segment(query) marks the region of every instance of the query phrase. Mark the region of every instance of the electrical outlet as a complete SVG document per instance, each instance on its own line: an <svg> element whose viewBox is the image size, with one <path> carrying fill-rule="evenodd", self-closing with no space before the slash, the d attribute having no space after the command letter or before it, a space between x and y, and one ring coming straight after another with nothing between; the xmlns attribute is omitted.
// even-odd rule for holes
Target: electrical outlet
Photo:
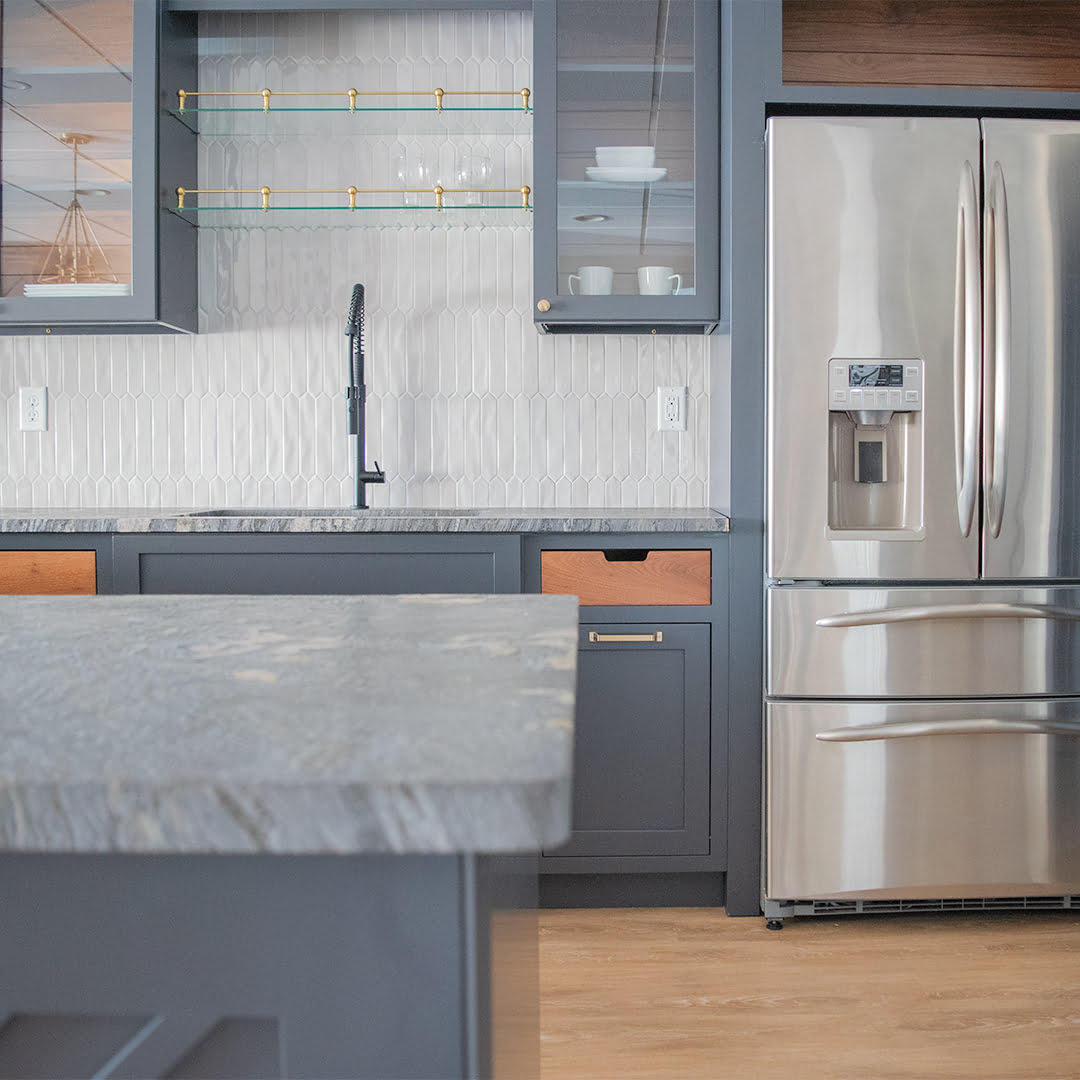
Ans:
<svg viewBox="0 0 1080 1080"><path fill-rule="evenodd" d="M658 430L687 430L688 387L658 387L657 391L658 407Z"/></svg>
<svg viewBox="0 0 1080 1080"><path fill-rule="evenodd" d="M43 387L30 388L23 387L19 389L19 429L26 431L47 431L47 388Z"/></svg>

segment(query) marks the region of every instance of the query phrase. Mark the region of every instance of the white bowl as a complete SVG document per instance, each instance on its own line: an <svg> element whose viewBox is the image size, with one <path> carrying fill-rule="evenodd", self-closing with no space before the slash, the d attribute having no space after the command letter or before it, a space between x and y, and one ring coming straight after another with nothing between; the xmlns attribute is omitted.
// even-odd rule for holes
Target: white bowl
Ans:
<svg viewBox="0 0 1080 1080"><path fill-rule="evenodd" d="M655 146L597 146L595 152L597 165L604 168L616 167L652 168L655 161Z"/></svg>

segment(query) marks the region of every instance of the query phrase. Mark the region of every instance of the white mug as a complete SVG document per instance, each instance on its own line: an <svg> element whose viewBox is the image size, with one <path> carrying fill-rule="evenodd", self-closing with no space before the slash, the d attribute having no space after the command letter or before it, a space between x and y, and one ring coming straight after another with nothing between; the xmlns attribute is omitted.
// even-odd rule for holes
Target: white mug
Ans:
<svg viewBox="0 0 1080 1080"><path fill-rule="evenodd" d="M612 293L613 283L613 268L606 266L583 266L578 268L577 273L569 276L568 283L571 295L575 295L574 284L575 280L580 282L580 295L606 295Z"/></svg>
<svg viewBox="0 0 1080 1080"><path fill-rule="evenodd" d="M678 292L681 287L681 276L675 273L671 267L653 266L639 267L637 272L639 294L646 295L667 295Z"/></svg>

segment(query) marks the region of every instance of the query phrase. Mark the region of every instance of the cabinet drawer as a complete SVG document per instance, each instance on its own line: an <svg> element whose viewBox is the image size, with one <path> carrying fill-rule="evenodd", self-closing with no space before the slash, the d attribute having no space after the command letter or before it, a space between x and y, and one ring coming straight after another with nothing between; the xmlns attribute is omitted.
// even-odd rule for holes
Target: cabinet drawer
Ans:
<svg viewBox="0 0 1080 1080"><path fill-rule="evenodd" d="M711 601L711 550L661 550L615 549L611 550L554 550L541 552L541 589L543 593L577 595L581 605L709 605Z"/></svg>
<svg viewBox="0 0 1080 1080"><path fill-rule="evenodd" d="M96 593L96 551L83 551L42 550L38 551L0 551L0 594L73 594L86 595Z"/></svg>

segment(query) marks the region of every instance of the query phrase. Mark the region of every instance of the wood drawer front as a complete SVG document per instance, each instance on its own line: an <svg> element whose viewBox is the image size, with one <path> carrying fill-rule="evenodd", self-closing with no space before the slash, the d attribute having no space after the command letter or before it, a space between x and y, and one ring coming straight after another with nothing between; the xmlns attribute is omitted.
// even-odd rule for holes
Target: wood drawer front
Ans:
<svg viewBox="0 0 1080 1080"><path fill-rule="evenodd" d="M0 551L0 594L50 594L54 595L69 594L88 595L96 593L96 551L87 551L45 550L41 551Z"/></svg>
<svg viewBox="0 0 1080 1080"><path fill-rule="evenodd" d="M541 552L541 592L546 593L577 595L581 605L709 605L711 601L711 550L648 550L644 557L626 558L627 552L617 550L606 553L602 550L551 550Z"/></svg>

